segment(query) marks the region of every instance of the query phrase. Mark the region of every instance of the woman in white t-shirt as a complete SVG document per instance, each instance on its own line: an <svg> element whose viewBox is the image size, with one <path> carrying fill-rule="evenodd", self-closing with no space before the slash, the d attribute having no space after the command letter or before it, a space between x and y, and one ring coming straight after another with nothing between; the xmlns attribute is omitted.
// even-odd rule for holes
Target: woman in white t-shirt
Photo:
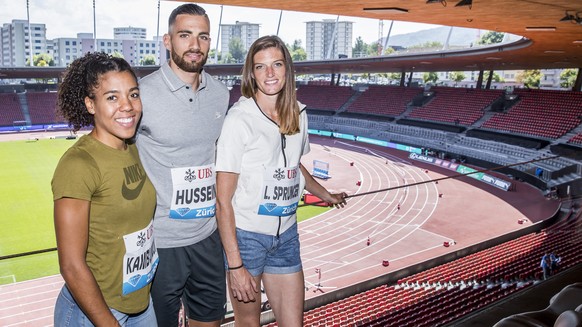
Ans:
<svg viewBox="0 0 582 327"><path fill-rule="evenodd" d="M276 36L265 36L255 41L249 50L243 70L241 92L243 96L228 112L217 147L217 210L216 215L225 252L225 264L228 270L227 279L236 322L245 326L259 326L261 306L260 286L262 282L277 321L283 326L303 326L304 280L300 256L296 217L297 206L304 189L326 202L339 208L346 204L346 193L331 194L310 175L300 162L301 156L309 152L309 143L307 131L307 116L303 106L296 99L294 70L291 57L283 41Z"/></svg>

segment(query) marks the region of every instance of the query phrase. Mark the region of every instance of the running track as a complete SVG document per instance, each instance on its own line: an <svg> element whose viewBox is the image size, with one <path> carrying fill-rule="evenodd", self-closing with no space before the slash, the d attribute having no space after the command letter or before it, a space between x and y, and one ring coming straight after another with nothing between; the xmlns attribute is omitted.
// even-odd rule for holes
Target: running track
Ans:
<svg viewBox="0 0 582 327"><path fill-rule="evenodd" d="M308 288L307 298L319 295L316 285L320 283L325 291L353 284L465 247L526 226L518 224L517 220L527 218L523 213L490 193L458 180L448 179L437 183L431 182L353 198L344 209L335 209L319 217L300 223L300 230L305 277ZM312 152L305 157L304 163L307 167L313 159L330 162L331 179L322 182L327 188L352 194L362 193L436 179L446 176L416 165L384 149L363 148L361 143L322 139L312 138ZM446 241L455 241L455 245L447 248L442 245ZM382 265L383 260L389 260L389 268ZM358 180L362 181L361 187L355 186ZM316 269L321 270L321 281ZM483 184L482 188L494 188ZM367 246L368 236L371 242Z"/></svg>
<svg viewBox="0 0 582 327"><path fill-rule="evenodd" d="M302 254L307 290L306 299L334 289L354 284L494 237L526 226L551 214L558 207L556 202L544 200L538 191L524 184L518 185L517 192L503 192L465 177L465 181L449 178L438 183L431 182L348 199L348 206L342 209L335 209L299 224L302 247ZM444 177L440 169L409 162L401 152L367 146L363 148L361 143L339 141L327 138L311 137L312 152L304 157L303 164L310 170L314 159L330 162L330 180L319 181L329 189L338 192L344 191L352 195ZM63 282L61 276L52 276L35 280L0 286L0 327L28 326L52 326L52 317L54 302ZM443 241L456 241L455 245L447 248L443 246ZM529 218L524 225L517 224L518 219ZM382 266L382 260L389 260L389 267ZM501 200L499 196L509 198L508 202ZM321 270L321 280L315 269Z"/></svg>

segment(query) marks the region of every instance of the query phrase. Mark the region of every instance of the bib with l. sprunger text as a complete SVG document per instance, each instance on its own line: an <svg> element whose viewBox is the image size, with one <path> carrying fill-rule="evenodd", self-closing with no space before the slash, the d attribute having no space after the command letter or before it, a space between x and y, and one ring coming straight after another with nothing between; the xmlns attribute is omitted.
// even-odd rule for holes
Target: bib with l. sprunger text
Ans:
<svg viewBox="0 0 582 327"><path fill-rule="evenodd" d="M123 279L122 294L126 295L144 287L152 281L158 264L158 254L154 243L153 226L153 220L146 228L127 235L123 236L126 251L124 256L123 269Z"/></svg>
<svg viewBox="0 0 582 327"><path fill-rule="evenodd" d="M214 165L205 165L207 166L173 168L171 171L173 188L172 202L171 203L169 217L173 219L186 219L209 218L215 216L215 206L216 202L215 195L215 176Z"/></svg>
<svg viewBox="0 0 582 327"><path fill-rule="evenodd" d="M300 171L298 166L293 167L267 167L264 174L262 191L258 211L258 215L275 216L289 216L296 212L298 204L302 191L300 188Z"/></svg>

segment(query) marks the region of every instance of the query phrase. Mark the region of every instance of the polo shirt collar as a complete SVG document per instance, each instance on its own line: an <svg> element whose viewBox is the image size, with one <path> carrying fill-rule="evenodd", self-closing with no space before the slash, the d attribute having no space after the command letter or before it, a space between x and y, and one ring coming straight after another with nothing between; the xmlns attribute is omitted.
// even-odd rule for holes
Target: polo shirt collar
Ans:
<svg viewBox="0 0 582 327"><path fill-rule="evenodd" d="M161 70L170 89L173 92L177 91L185 87L191 87L191 85L183 82L174 72L171 68L168 61L161 66ZM200 86L199 84L198 90L204 89L207 84L207 77L203 69L200 73L201 79Z"/></svg>

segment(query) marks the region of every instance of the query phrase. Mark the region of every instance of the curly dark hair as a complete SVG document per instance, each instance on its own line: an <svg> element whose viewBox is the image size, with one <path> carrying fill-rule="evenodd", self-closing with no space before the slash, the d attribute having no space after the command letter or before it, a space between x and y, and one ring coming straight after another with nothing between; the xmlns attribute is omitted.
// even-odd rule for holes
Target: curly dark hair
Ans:
<svg viewBox="0 0 582 327"><path fill-rule="evenodd" d="M130 65L122 58L115 57L101 52L88 53L72 62L63 75L62 80L58 92L57 107L59 112L68 122L75 132L83 127L94 126L94 119L93 115L89 114L85 105L85 96L94 99L94 91L98 86L102 75L111 71L120 72L131 72L137 83L137 78Z"/></svg>

